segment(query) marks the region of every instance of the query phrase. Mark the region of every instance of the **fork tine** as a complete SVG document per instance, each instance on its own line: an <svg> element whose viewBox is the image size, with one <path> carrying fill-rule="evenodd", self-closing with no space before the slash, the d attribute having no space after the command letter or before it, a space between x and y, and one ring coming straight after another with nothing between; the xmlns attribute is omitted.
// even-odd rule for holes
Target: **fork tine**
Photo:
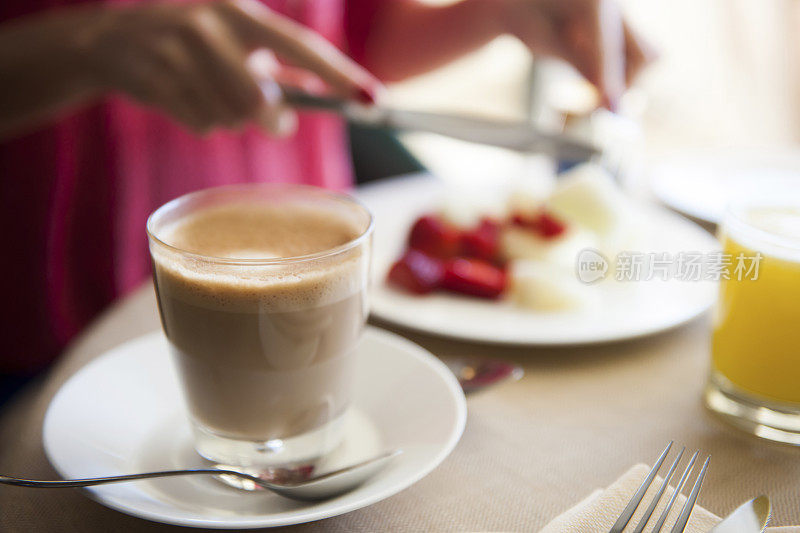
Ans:
<svg viewBox="0 0 800 533"><path fill-rule="evenodd" d="M678 496L681 492L687 479L693 468L697 458L699 451L696 451L691 458L684 471L671 497L651 532L652 533L659 533L661 530Z"/></svg>
<svg viewBox="0 0 800 533"><path fill-rule="evenodd" d="M633 533L641 533L644 529L651 516L662 497L686 449L687 448L683 447L671 465L661 485L635 529Z"/></svg>
<svg viewBox="0 0 800 533"><path fill-rule="evenodd" d="M705 476L710 458L711 455L707 456L699 473L696 479L693 487L673 528L671 533L683 533L686 527L689 518L693 510L700 490Z"/></svg>
<svg viewBox="0 0 800 533"><path fill-rule="evenodd" d="M673 441L670 441L655 463L653 467L645 479L635 493L615 523L609 531L609 533L621 533L627 525L651 484L673 444Z"/></svg>

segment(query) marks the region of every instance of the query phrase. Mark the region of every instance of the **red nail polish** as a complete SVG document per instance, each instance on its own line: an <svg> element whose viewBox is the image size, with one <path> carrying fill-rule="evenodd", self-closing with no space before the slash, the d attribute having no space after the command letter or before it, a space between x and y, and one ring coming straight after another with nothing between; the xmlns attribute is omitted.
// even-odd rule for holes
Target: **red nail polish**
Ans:
<svg viewBox="0 0 800 533"><path fill-rule="evenodd" d="M376 99L374 91L368 89L363 87L362 87L357 90L356 98L361 102L365 104L375 104Z"/></svg>

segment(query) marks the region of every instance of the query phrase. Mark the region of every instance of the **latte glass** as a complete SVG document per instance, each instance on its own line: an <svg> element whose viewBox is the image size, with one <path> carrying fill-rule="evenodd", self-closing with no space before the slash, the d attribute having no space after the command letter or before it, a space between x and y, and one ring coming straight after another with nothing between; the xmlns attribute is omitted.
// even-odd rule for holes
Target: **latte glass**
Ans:
<svg viewBox="0 0 800 533"><path fill-rule="evenodd" d="M733 203L728 210L719 235L723 244L724 277L721 281L719 300L715 311L712 341L712 366L704 400L708 408L736 426L763 438L800 445L800 180L759 183L760 189Z"/></svg>
<svg viewBox="0 0 800 533"><path fill-rule="evenodd" d="M214 188L185 195L162 206L149 217L147 228L160 316L182 386L198 454L218 464L254 471L275 467L305 465L333 450L340 443L351 392L357 344L366 318L372 219L366 208L348 196L306 186L258 184ZM258 249L247 250L248 235L279 230L288 247L328 230L334 221L353 230L347 241L328 249L293 257L272 257ZM191 247L175 236L182 226L210 212L223 213L209 228L217 242L231 243L231 253L220 253L218 248L205 254L201 244ZM247 225L245 232L225 223L225 213L240 213L264 208L285 214L290 220L260 227ZM319 223L298 225L291 216L300 212L313 213Z"/></svg>

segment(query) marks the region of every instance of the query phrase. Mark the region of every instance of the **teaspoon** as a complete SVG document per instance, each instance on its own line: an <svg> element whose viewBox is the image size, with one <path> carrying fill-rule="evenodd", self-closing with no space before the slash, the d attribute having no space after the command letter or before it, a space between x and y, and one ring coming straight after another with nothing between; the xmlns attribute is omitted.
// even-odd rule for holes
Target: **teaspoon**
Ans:
<svg viewBox="0 0 800 533"><path fill-rule="evenodd" d="M196 475L233 476L252 483L257 486L291 499L303 501L316 501L331 498L350 491L375 475L387 465L389 461L402 453L400 449L390 451L361 462L311 478L284 483L266 480L256 476L235 470L217 468L173 470L94 478L52 481L23 479L5 476L0 476L0 484L40 488L69 488L82 487L152 478Z"/></svg>

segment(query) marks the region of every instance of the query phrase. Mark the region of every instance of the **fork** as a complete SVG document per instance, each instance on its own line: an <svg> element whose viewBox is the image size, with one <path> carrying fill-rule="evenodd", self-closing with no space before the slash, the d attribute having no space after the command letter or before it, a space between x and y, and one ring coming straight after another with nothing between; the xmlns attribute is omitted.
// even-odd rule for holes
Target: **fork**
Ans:
<svg viewBox="0 0 800 533"><path fill-rule="evenodd" d="M621 533L628 524L654 480L658 472L668 455L674 442L670 441L615 523L608 533ZM694 507L705 476L710 458L709 454L705 459L684 505L670 533L683 533ZM646 526L667 488L687 448L683 447L668 469L667 473L636 527L633 533L641 533ZM678 496L682 491L696 464L699 450L692 455L667 504L652 529L652 533L659 533L668 517Z"/></svg>

